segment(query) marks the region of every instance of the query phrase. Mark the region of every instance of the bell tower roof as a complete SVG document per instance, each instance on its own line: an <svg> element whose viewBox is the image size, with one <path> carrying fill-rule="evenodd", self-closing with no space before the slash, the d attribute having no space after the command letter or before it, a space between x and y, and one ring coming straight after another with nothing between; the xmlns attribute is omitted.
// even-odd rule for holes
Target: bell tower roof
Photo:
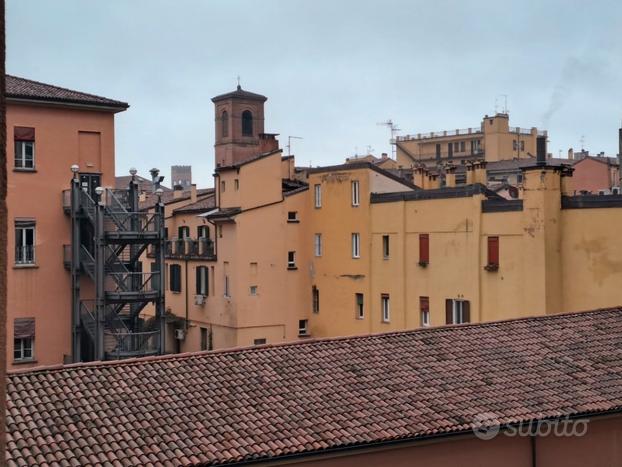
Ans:
<svg viewBox="0 0 622 467"><path fill-rule="evenodd" d="M212 102L216 103L217 102L228 99L237 99L254 100L264 102L268 99L265 96L247 91L242 89L238 83L237 89L234 91L228 93L222 94L212 98Z"/></svg>

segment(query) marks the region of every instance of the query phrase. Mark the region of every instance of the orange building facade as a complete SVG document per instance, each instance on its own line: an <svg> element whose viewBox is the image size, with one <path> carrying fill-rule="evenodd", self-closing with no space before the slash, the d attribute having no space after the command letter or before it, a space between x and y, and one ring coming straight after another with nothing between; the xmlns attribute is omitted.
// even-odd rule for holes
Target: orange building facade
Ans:
<svg viewBox="0 0 622 467"><path fill-rule="evenodd" d="M63 212L63 191L68 189L72 177L71 166L77 163L83 186L90 190L97 186L114 186L114 114L126 109L128 104L20 78L7 76L8 246L9 266L8 270L7 355L9 366L16 367L55 364L71 361L72 324L71 319L71 277L64 267L64 246L71 242L71 221Z"/></svg>

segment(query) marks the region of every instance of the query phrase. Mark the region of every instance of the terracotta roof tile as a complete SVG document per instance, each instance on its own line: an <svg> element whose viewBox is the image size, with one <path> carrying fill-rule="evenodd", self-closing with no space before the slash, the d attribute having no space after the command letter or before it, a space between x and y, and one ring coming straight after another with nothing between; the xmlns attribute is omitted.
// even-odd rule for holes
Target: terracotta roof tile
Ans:
<svg viewBox="0 0 622 467"><path fill-rule="evenodd" d="M7 465L74 465L98 463L112 465L142 465L219 464L365 445L392 440L411 440L435 434L449 434L469 430L479 414L494 412L503 424L548 417L616 411L622 409L622 351L617 344L622 340L622 309L611 309L581 313L343 338L315 340L294 343L111 362L98 362L11 372L8 377L7 422Z"/></svg>

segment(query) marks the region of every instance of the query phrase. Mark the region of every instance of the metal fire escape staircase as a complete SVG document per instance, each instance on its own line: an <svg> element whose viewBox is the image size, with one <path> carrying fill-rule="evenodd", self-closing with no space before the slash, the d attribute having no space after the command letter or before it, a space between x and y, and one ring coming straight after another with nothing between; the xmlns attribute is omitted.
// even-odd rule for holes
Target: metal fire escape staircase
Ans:
<svg viewBox="0 0 622 467"><path fill-rule="evenodd" d="M73 349L74 361L115 359L158 354L164 353L164 281L160 273L163 269L165 249L164 206L158 202L153 213L139 212L138 184L133 177L127 190L119 190L96 188L94 197L82 188L77 177L72 180L71 197L72 237L70 269L72 273L73 297ZM155 253L155 266L151 272L143 272L140 258L148 247ZM91 282L95 291L95 299L85 299L81 297L82 282L85 278ZM146 320L139 315L149 303L155 303L155 319Z"/></svg>

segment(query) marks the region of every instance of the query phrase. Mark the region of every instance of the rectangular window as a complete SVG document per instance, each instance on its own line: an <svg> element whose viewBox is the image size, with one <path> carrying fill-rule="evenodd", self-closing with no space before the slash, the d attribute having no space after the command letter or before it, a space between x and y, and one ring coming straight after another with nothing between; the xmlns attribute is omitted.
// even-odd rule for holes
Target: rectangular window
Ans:
<svg viewBox="0 0 622 467"><path fill-rule="evenodd" d="M150 265L151 279L150 277L151 284L151 288L154 292L160 289L160 279L159 270L158 266L156 262L151 262Z"/></svg>
<svg viewBox="0 0 622 467"><path fill-rule="evenodd" d="M254 339L254 345L261 345L266 344L267 341L266 338L257 338L259 339Z"/></svg>
<svg viewBox="0 0 622 467"><path fill-rule="evenodd" d="M297 211L289 211L288 213L287 220L288 222L292 222L294 223L299 222L298 215Z"/></svg>
<svg viewBox="0 0 622 467"><path fill-rule="evenodd" d="M486 270L493 271L498 270L499 266L499 236L489 236L487 239L487 261Z"/></svg>
<svg viewBox="0 0 622 467"><path fill-rule="evenodd" d="M34 359L35 318L16 318L14 321L14 361L25 361Z"/></svg>
<svg viewBox="0 0 622 467"><path fill-rule="evenodd" d="M312 311L315 313L319 313L320 309L320 297L319 290L315 285L313 286L312 287Z"/></svg>
<svg viewBox="0 0 622 467"><path fill-rule="evenodd" d="M209 233L209 227L205 225L201 225L197 227L197 237L198 239L205 238L209 238L210 234Z"/></svg>
<svg viewBox="0 0 622 467"><path fill-rule="evenodd" d="M205 266L197 266L196 269L196 295L200 295L207 296L209 295L208 282L208 268Z"/></svg>
<svg viewBox="0 0 622 467"><path fill-rule="evenodd" d="M15 264L21 265L22 264L35 264L35 221L15 221Z"/></svg>
<svg viewBox="0 0 622 467"><path fill-rule="evenodd" d="M299 336L308 336L308 320L306 319L301 319L303 320L299 320Z"/></svg>
<svg viewBox="0 0 622 467"><path fill-rule="evenodd" d="M525 141L523 140L521 141L520 142L520 151L524 151L525 149Z"/></svg>
<svg viewBox="0 0 622 467"><path fill-rule="evenodd" d="M429 297L420 296L420 301L421 324L421 326L426 327L430 325L430 316L429 301Z"/></svg>
<svg viewBox="0 0 622 467"><path fill-rule="evenodd" d="M255 285L253 285L249 287L249 292L251 296L256 296L257 294L258 287Z"/></svg>
<svg viewBox="0 0 622 467"><path fill-rule="evenodd" d="M382 294L381 297L382 322L389 322L390 320L390 298L388 294Z"/></svg>
<svg viewBox="0 0 622 467"><path fill-rule="evenodd" d="M224 296L227 298L231 298L230 291L229 276L227 275L225 275L224 280Z"/></svg>
<svg viewBox="0 0 622 467"><path fill-rule="evenodd" d="M218 237L221 238L223 237L222 225L218 224L220 225L217 225L217 227Z"/></svg>
<svg viewBox="0 0 622 467"><path fill-rule="evenodd" d="M169 267L169 287L170 291L175 292L182 292L181 279L181 266L177 264L171 264Z"/></svg>
<svg viewBox="0 0 622 467"><path fill-rule="evenodd" d="M513 149L515 152L518 148L518 145L516 140L513 140Z"/></svg>
<svg viewBox="0 0 622 467"><path fill-rule="evenodd" d="M207 350L208 350L208 329L206 328L201 327L200 330L200 347L202 351Z"/></svg>
<svg viewBox="0 0 622 467"><path fill-rule="evenodd" d="M460 144L460 152L465 152L465 141L461 141Z"/></svg>
<svg viewBox="0 0 622 467"><path fill-rule="evenodd" d="M358 180L356 180L351 182L351 184L352 206L356 206L355 207L360 205L360 185Z"/></svg>
<svg viewBox="0 0 622 467"><path fill-rule="evenodd" d="M295 269L296 267L296 252L294 251L290 251L288 252L287 261L287 265L288 269Z"/></svg>
<svg viewBox="0 0 622 467"><path fill-rule="evenodd" d="M187 226L182 226L178 227L178 237L179 239L183 239L190 238L190 228Z"/></svg>
<svg viewBox="0 0 622 467"><path fill-rule="evenodd" d="M315 186L314 184L314 198L315 208L321 208L322 204L322 199L321 186L320 184L316 184Z"/></svg>
<svg viewBox="0 0 622 467"><path fill-rule="evenodd" d="M453 147L454 152L459 152L459 142L454 142L454 149Z"/></svg>
<svg viewBox="0 0 622 467"><path fill-rule="evenodd" d="M355 296L355 315L356 319L363 319L364 317L364 295L361 293L356 293Z"/></svg>
<svg viewBox="0 0 622 467"><path fill-rule="evenodd" d="M419 234L419 265L426 267L429 263L429 234Z"/></svg>
<svg viewBox="0 0 622 467"><path fill-rule="evenodd" d="M14 167L17 169L34 170L35 166L34 160L35 150L35 129L27 127L14 127L14 142L15 152Z"/></svg>
<svg viewBox="0 0 622 467"><path fill-rule="evenodd" d="M234 188L237 192L239 189L239 179L234 179Z"/></svg>
<svg viewBox="0 0 622 467"><path fill-rule="evenodd" d="M352 233L352 258L360 258L360 234L358 233Z"/></svg>
<svg viewBox="0 0 622 467"><path fill-rule="evenodd" d="M383 258L385 259L389 259L390 249L390 239L389 235L383 235L382 238Z"/></svg>
<svg viewBox="0 0 622 467"><path fill-rule="evenodd" d="M222 181L221 182L221 192L225 192L226 186L226 184L224 180Z"/></svg>
<svg viewBox="0 0 622 467"><path fill-rule="evenodd" d="M318 233L317 232L314 236L314 248L315 256L317 257L321 257L322 255L322 235Z"/></svg>
<svg viewBox="0 0 622 467"><path fill-rule="evenodd" d="M466 300L458 299L446 299L446 324L455 324L470 323L470 302Z"/></svg>

